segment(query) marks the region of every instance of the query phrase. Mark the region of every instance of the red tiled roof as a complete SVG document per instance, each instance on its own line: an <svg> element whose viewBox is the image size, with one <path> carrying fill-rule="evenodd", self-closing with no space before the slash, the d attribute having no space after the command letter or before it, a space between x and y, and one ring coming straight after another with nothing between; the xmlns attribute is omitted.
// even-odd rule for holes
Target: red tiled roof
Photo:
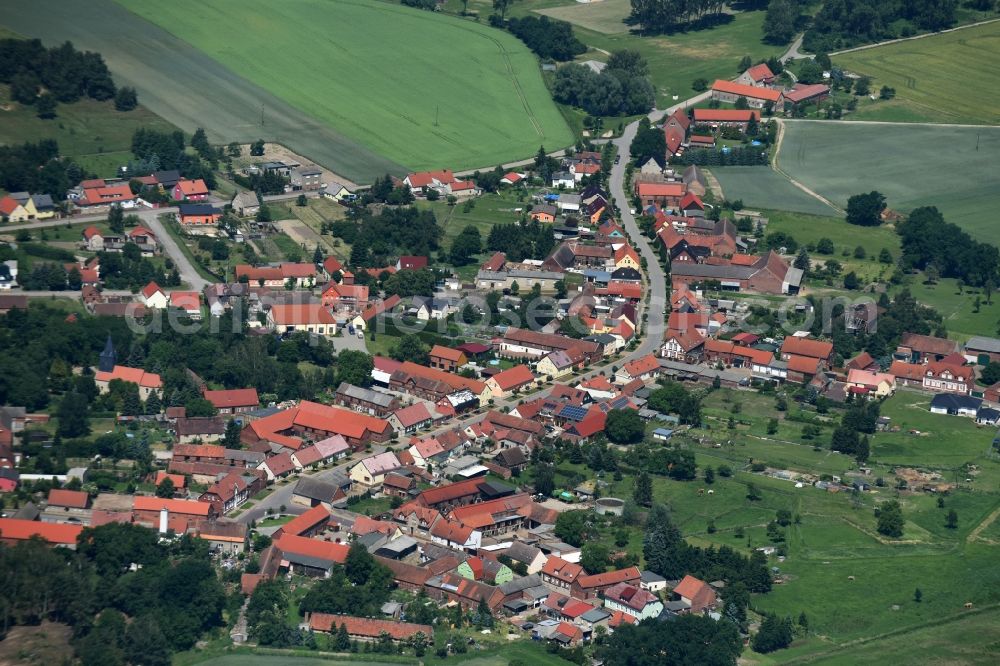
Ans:
<svg viewBox="0 0 1000 666"><path fill-rule="evenodd" d="M225 455L225 447L218 445L196 444L189 444L177 443L173 449L173 458L191 457L224 459Z"/></svg>
<svg viewBox="0 0 1000 666"><path fill-rule="evenodd" d="M99 371L95 373L95 380L102 382L109 382L116 379L122 381L134 383L142 387L149 388L162 388L162 381L159 375L145 372L140 368L134 368L116 365L111 372L107 372Z"/></svg>
<svg viewBox="0 0 1000 666"><path fill-rule="evenodd" d="M140 511L158 511L165 509L174 514L208 516L212 507L206 502L177 499L171 499L143 496L135 496L133 503L133 510Z"/></svg>
<svg viewBox="0 0 1000 666"><path fill-rule="evenodd" d="M281 535L291 535L298 536L320 525L329 522L331 514L324 506L320 504L308 510L304 513L294 518L279 529Z"/></svg>
<svg viewBox="0 0 1000 666"><path fill-rule="evenodd" d="M207 195L209 191L205 182L201 179L192 180L182 179L177 182L176 187L180 189L181 194L184 196L192 196Z"/></svg>
<svg viewBox="0 0 1000 666"><path fill-rule="evenodd" d="M175 291L170 293L170 302L173 307L189 311L196 311L200 310L200 294L197 292L191 292Z"/></svg>
<svg viewBox="0 0 1000 666"><path fill-rule="evenodd" d="M0 518L0 539L21 540L27 540L33 537L39 537L55 545L68 545L75 544L84 526L60 523L49 523L37 521L7 518Z"/></svg>
<svg viewBox="0 0 1000 666"><path fill-rule="evenodd" d="M423 633L428 639L433 639L434 634L431 626L388 620L365 618L342 615L336 615L316 612L310 616L310 630L332 633L337 631L341 625L345 626L349 635L373 639L377 639L384 633L389 635L393 640L404 641L419 633Z"/></svg>
<svg viewBox="0 0 1000 666"><path fill-rule="evenodd" d="M796 84L793 88L794 89L784 92L785 99L791 102L796 103L829 93L830 87L822 84Z"/></svg>
<svg viewBox="0 0 1000 666"><path fill-rule="evenodd" d="M833 352L833 344L830 342L792 336L786 336L782 344L781 351L782 354L805 356L818 359L827 359Z"/></svg>
<svg viewBox="0 0 1000 666"><path fill-rule="evenodd" d="M472 527L464 526L458 523L446 520L439 520L430 530L432 536L442 539L448 542L459 544L465 544L468 540L474 531Z"/></svg>
<svg viewBox="0 0 1000 666"><path fill-rule="evenodd" d="M774 75L766 63L760 63L749 68L746 72L750 77L753 80L757 82L764 81L774 78Z"/></svg>
<svg viewBox="0 0 1000 666"><path fill-rule="evenodd" d="M659 360L651 353L646 356L630 361L625 364L623 369L633 378L659 370Z"/></svg>
<svg viewBox="0 0 1000 666"><path fill-rule="evenodd" d="M768 101L777 102L781 97L781 92L777 90L741 84L724 80L716 80L712 87L712 90L754 99L760 99Z"/></svg>
<svg viewBox="0 0 1000 666"><path fill-rule="evenodd" d="M541 573L565 582L571 583L577 579L583 571L583 567L579 564L571 563L556 556L550 556L543 567Z"/></svg>
<svg viewBox="0 0 1000 666"><path fill-rule="evenodd" d="M912 381L918 381L922 382L925 368L923 365L907 363L899 360L894 360L889 369L889 373L899 378L906 379Z"/></svg>
<svg viewBox="0 0 1000 666"><path fill-rule="evenodd" d="M48 506L54 506L84 509L88 506L89 498L87 492L61 489L53 489L49 491L48 500Z"/></svg>
<svg viewBox="0 0 1000 666"><path fill-rule="evenodd" d="M640 182L638 186L639 197L648 196L679 197L683 196L686 191L686 186L683 182L673 183L664 183Z"/></svg>
<svg viewBox="0 0 1000 666"><path fill-rule="evenodd" d="M529 367L521 364L495 374L491 378L502 391L508 391L532 383L535 379Z"/></svg>
<svg viewBox="0 0 1000 666"><path fill-rule="evenodd" d="M284 553L291 553L340 564L345 563L349 548L348 544L329 542L302 537L287 533L283 533L275 542L275 546Z"/></svg>
<svg viewBox="0 0 1000 666"><path fill-rule="evenodd" d="M729 122L748 122L751 118L760 119L760 110L720 109L696 108L694 111L694 118L696 123Z"/></svg>
<svg viewBox="0 0 1000 666"><path fill-rule="evenodd" d="M417 189L431 185L434 180L436 180L443 184L449 184L455 182L455 178L451 170L448 169L444 170L411 173L407 176L411 189Z"/></svg>
<svg viewBox="0 0 1000 666"><path fill-rule="evenodd" d="M429 356L432 358L441 358L456 363L462 359L463 355L462 351L440 345L434 345L429 352Z"/></svg>
<svg viewBox="0 0 1000 666"><path fill-rule="evenodd" d="M157 292L161 292L163 291L155 281L148 283L142 290L141 294L142 293L144 297L148 299L152 296Z"/></svg>
<svg viewBox="0 0 1000 666"><path fill-rule="evenodd" d="M420 504L426 506L433 506L465 497L479 494L479 486L483 483L481 479L473 478L429 489L423 491L416 497L415 501Z"/></svg>
<svg viewBox="0 0 1000 666"><path fill-rule="evenodd" d="M787 369L793 372L797 372L805 374L816 374L819 370L819 359L805 356L791 355L787 361Z"/></svg>
<svg viewBox="0 0 1000 666"><path fill-rule="evenodd" d="M243 389L219 390L209 390L204 392L204 398L210 402L218 409L242 407L255 407L259 405L259 399L256 388L247 388Z"/></svg>
<svg viewBox="0 0 1000 666"><path fill-rule="evenodd" d="M395 411L393 414L399 422L404 428L408 428L432 418L432 416L424 403L421 402Z"/></svg>
<svg viewBox="0 0 1000 666"><path fill-rule="evenodd" d="M623 582L638 581L640 578L640 571L635 567L628 567L628 568L592 575L581 576L576 580L576 584L585 589L595 588L618 584Z"/></svg>
<svg viewBox="0 0 1000 666"><path fill-rule="evenodd" d="M322 304L314 303L304 303L302 304L274 304L271 309L271 315L276 325L288 326L318 324L336 324L336 320Z"/></svg>

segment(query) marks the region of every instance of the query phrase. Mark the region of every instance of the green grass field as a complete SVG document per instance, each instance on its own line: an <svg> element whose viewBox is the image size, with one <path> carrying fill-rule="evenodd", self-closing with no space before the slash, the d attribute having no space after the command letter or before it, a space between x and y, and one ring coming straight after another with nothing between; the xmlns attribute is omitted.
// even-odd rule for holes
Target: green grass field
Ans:
<svg viewBox="0 0 1000 666"><path fill-rule="evenodd" d="M49 120L38 119L34 108L10 100L8 85L0 85L0 144L35 142L41 139L56 139L61 154L72 158L85 169L102 177L116 176L117 168L131 159L131 139L135 130L141 127L171 132L176 128L144 107L128 112L117 112L112 101L99 102L91 99L83 99L75 103L58 105L56 118Z"/></svg>
<svg viewBox="0 0 1000 666"><path fill-rule="evenodd" d="M122 0L125 6L210 55L237 74L257 84L353 140L412 169L482 167L533 154L542 143L553 149L572 143L572 135L544 87L535 56L515 37L476 23L371 0L345 0L335 3L307 0L280 3L252 0L240 4L241 30L221 33L218 27L232 21L232 5L222 0L187 0L161 5Z"/></svg>
<svg viewBox="0 0 1000 666"><path fill-rule="evenodd" d="M955 32L844 54L834 58L834 65L873 77L875 91L884 84L896 89L896 98L884 105L861 111L849 117L855 120L892 120L948 123L1000 124L1000 23L992 23Z"/></svg>
<svg viewBox="0 0 1000 666"><path fill-rule="evenodd" d="M731 202L741 198L747 208L756 208L760 207L816 215L836 215L836 210L793 185L787 178L767 167L735 167L713 167L710 172L715 175L721 185L725 198Z"/></svg>
<svg viewBox="0 0 1000 666"><path fill-rule="evenodd" d="M874 189L886 195L889 207L903 211L926 205L934 205L941 209L948 221L957 224L981 240L994 243L1000 242L1000 236L991 213L1000 203L1000 188L996 187L995 174L1000 172L1000 128L974 128L868 124L836 122L786 122L785 138L777 158L780 167L806 186L843 207L850 195ZM762 175L763 183L769 182L770 176Z"/></svg>
<svg viewBox="0 0 1000 666"><path fill-rule="evenodd" d="M921 276L913 279L907 287L918 301L936 309L942 316L950 338L962 341L976 335L995 337L1000 326L1000 299L992 296L991 303L987 304L985 294L979 289L964 288L960 293L955 279L941 279L934 285L925 284ZM975 311L974 302L977 297L980 301L979 313Z"/></svg>
<svg viewBox="0 0 1000 666"><path fill-rule="evenodd" d="M534 9L537 13L574 24L576 26L596 32L607 34L615 34L628 32L630 28L624 21L630 15L631 8L629 0L600 0L602 1L583 4L573 2L572 4Z"/></svg>

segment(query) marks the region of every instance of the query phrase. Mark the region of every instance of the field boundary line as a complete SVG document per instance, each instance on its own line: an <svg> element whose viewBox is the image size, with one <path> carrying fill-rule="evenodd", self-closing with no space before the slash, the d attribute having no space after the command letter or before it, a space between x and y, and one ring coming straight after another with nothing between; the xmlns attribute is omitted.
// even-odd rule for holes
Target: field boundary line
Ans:
<svg viewBox="0 0 1000 666"><path fill-rule="evenodd" d="M778 134L774 157L772 161L771 168L776 172L785 178L793 185L807 194L825 204L840 214L846 214L846 212L826 198L806 186L792 177L779 166L778 161L783 142L785 130L784 121L781 119L775 119L778 124Z"/></svg>
<svg viewBox="0 0 1000 666"><path fill-rule="evenodd" d="M880 634L851 640L824 652L818 652L791 659L785 664L807 664L823 658L833 656L837 653L851 648L886 639L904 635L927 628L941 626L995 610L1000 609L1000 603L993 603L945 617L927 621Z"/></svg>
<svg viewBox="0 0 1000 666"><path fill-rule="evenodd" d="M840 120L789 118L787 119L780 119L780 122L797 123L813 123L847 125L882 125L908 127L930 127L935 128L948 127L968 129L973 128L980 129L987 128L987 129L1000 127L1000 125L982 124L944 123L920 122L892 121L864 120Z"/></svg>
<svg viewBox="0 0 1000 666"><path fill-rule="evenodd" d="M977 539L981 533L1000 517L1000 507L997 507L972 530L965 540L970 543Z"/></svg>
<svg viewBox="0 0 1000 666"><path fill-rule="evenodd" d="M864 45L830 53L829 56L834 56L861 51L868 50L880 47L946 34L993 23L1000 21L1000 17L954 27L936 32L924 33L924 34L884 41L873 44Z"/></svg>

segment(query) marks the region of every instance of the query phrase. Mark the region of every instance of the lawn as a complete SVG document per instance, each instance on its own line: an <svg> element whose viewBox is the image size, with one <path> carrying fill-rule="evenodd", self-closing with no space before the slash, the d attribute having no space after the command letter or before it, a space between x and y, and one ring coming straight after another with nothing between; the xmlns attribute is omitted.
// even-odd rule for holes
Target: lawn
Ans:
<svg viewBox="0 0 1000 666"><path fill-rule="evenodd" d="M746 207L775 209L822 216L836 215L838 211L793 185L786 177L771 169L763 166L751 167L733 167L713 167L710 172L716 176L722 188L724 196L729 201L742 200Z"/></svg>
<svg viewBox="0 0 1000 666"><path fill-rule="evenodd" d="M131 157L130 151L132 135L140 126L161 131L174 131L175 127L142 106L130 112L115 111L113 100L101 102L85 98L75 103L58 105L56 119L40 120L32 108L10 100L8 86L0 84L0 144L12 144L24 142L36 142L41 139L56 139L62 155L70 157L88 171L103 177L114 177L118 167L128 162Z"/></svg>
<svg viewBox="0 0 1000 666"><path fill-rule="evenodd" d="M881 415L892 418L892 425L901 428L899 433L876 433L871 440L872 459L885 464L918 466L953 470L967 462L979 462L989 449L997 429L977 426L974 420L964 417L933 414L929 412L930 397L926 394L900 389L895 395L882 404ZM910 434L911 430L920 431L920 435Z"/></svg>
<svg viewBox="0 0 1000 666"><path fill-rule="evenodd" d="M835 65L873 78L873 91L885 85L895 88L897 97L889 103L850 115L854 120L872 120L917 121L943 123L1000 124L1000 24L992 23L955 32L839 55L834 58ZM975 94L968 94L970 82L975 88Z"/></svg>
<svg viewBox="0 0 1000 666"><path fill-rule="evenodd" d="M906 212L923 205L936 205L950 222L957 224L979 239L991 243L1000 243L1000 235L990 213L1000 204L1000 189L996 188L995 175L1000 169L1000 128L975 128L864 124L860 123L788 121L782 146L777 158L782 168L803 184L843 207L851 195L875 189L887 196L888 207Z"/></svg>
<svg viewBox="0 0 1000 666"><path fill-rule="evenodd" d="M959 292L956 280L949 278L941 279L935 284L926 284L921 275L911 280L906 286L919 302L932 307L942 315L950 338L963 341L975 335L994 337L998 334L998 322L1000 322L1000 299L992 295L989 305L981 289L964 288ZM980 301L979 312L975 312L974 302L977 297Z"/></svg>
<svg viewBox="0 0 1000 666"><path fill-rule="evenodd" d="M252 0L240 4L240 31L219 33L218 26L232 21L232 5L224 0L183 0L158 6L136 0L120 0L126 7L195 46L232 70L356 142L410 169L482 167L534 154L542 143L553 149L571 144L573 137L543 84L536 58L523 43L512 36L477 23L372 0L342 0L336 3L308 0L278 3Z"/></svg>
<svg viewBox="0 0 1000 666"><path fill-rule="evenodd" d="M631 5L629 0L601 0L603 1L584 4L574 2L571 4L537 9L533 11L553 18L569 22L579 27L596 32L607 34L618 34L628 32L630 28L625 22L631 11Z"/></svg>

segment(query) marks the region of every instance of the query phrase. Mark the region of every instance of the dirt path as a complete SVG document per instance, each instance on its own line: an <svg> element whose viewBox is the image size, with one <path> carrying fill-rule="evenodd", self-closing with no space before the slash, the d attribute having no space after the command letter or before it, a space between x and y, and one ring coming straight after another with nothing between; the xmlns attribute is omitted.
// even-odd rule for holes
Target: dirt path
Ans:
<svg viewBox="0 0 1000 666"><path fill-rule="evenodd" d="M999 507L993 511L971 531L967 537L967 542L971 543L1000 516L1000 507Z"/></svg>
<svg viewBox="0 0 1000 666"><path fill-rule="evenodd" d="M853 52L861 51L902 42L910 41L958 31L970 28L989 24L1000 21L1000 18L996 18L967 24L935 32L927 33L905 38L900 38L856 47L839 51L829 53L829 56L835 56Z"/></svg>
<svg viewBox="0 0 1000 666"><path fill-rule="evenodd" d="M724 192L720 182L710 170L705 169L703 171L709 189L714 195L718 201L724 201L725 199Z"/></svg>
<svg viewBox="0 0 1000 666"><path fill-rule="evenodd" d="M810 196L818 200L827 205L839 213L844 214L844 210L829 200L803 184L792 177L779 166L778 161L784 137L785 125L783 119L776 119L778 123L778 132L777 141L774 158L772 161L772 169L787 179L790 183Z"/></svg>

